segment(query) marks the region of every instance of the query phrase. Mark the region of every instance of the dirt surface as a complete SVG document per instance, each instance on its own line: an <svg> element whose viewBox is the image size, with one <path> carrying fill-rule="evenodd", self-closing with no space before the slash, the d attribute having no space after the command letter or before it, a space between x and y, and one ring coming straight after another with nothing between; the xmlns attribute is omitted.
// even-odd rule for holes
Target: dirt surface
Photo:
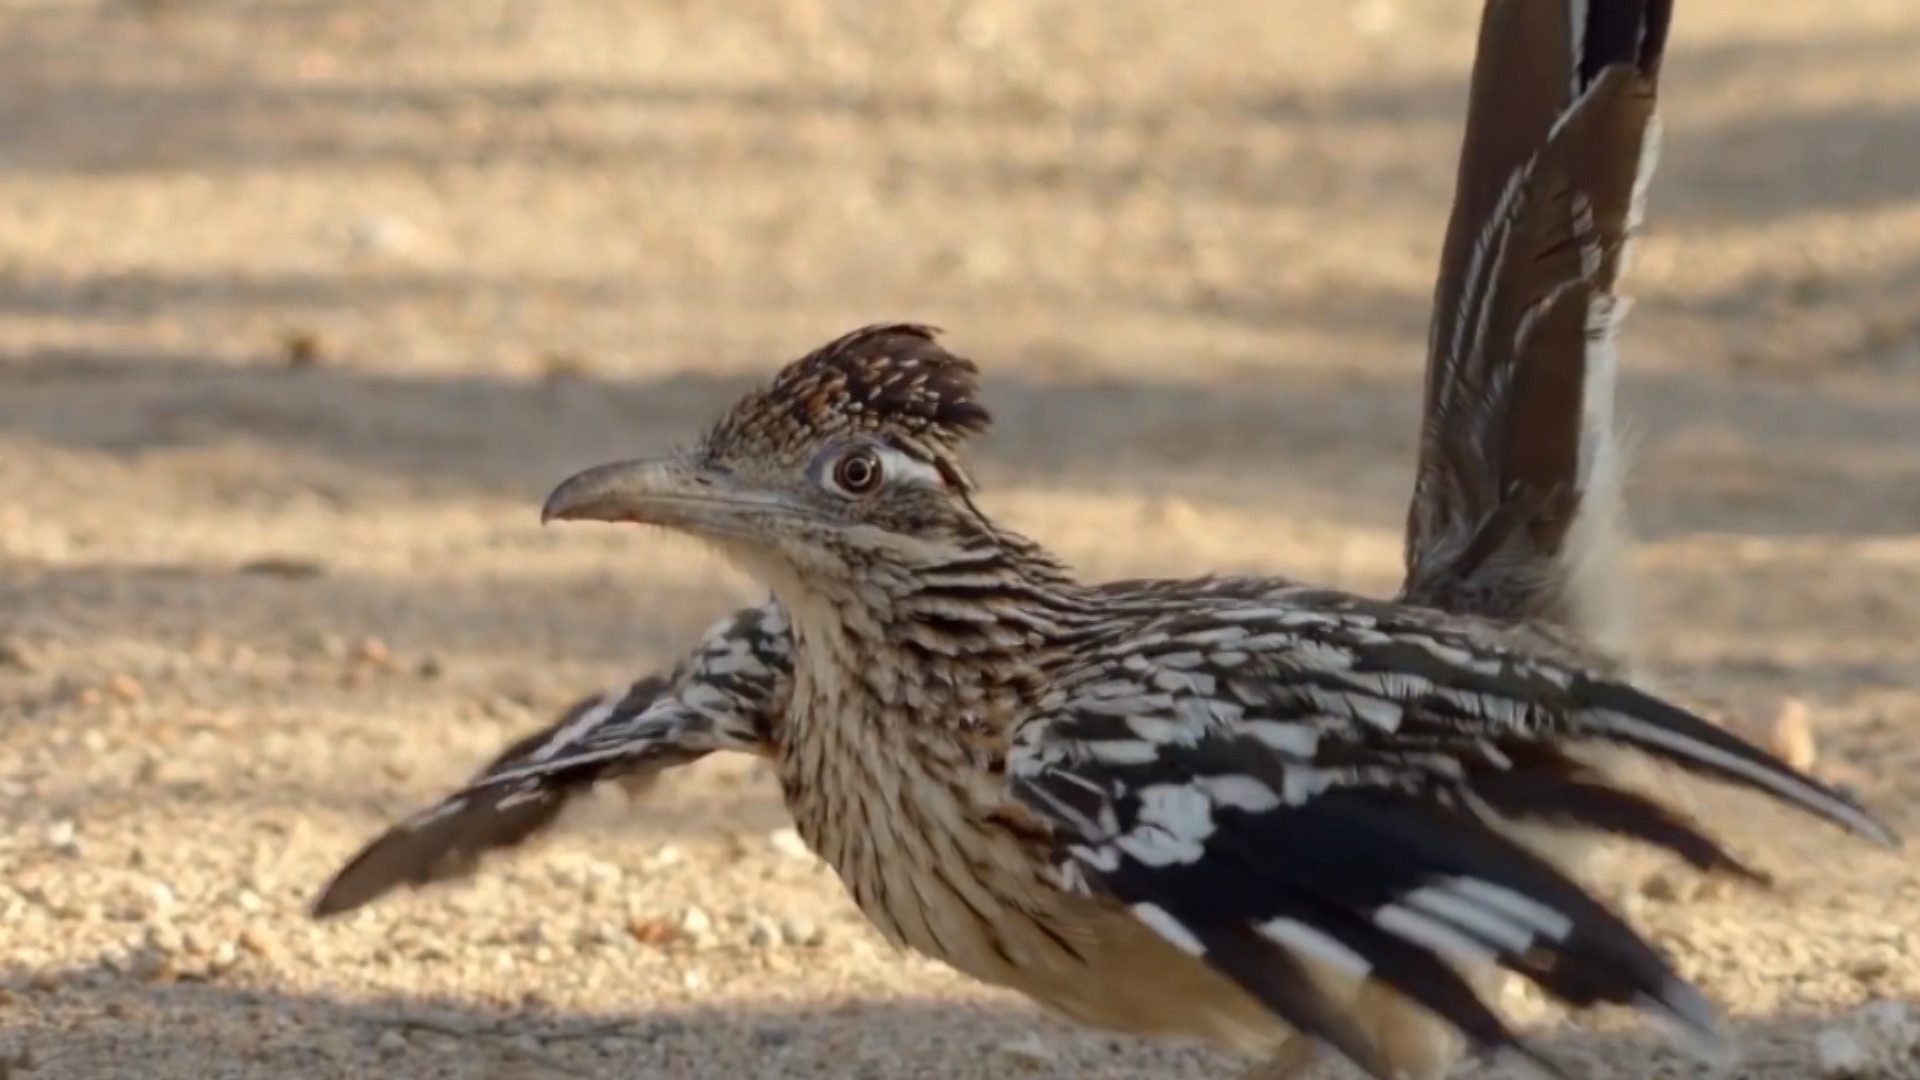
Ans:
<svg viewBox="0 0 1920 1080"><path fill-rule="evenodd" d="M645 806L595 805L567 835L464 886L398 897L335 925L311 925L302 906L354 846L581 692L665 662L753 587L687 544L607 527L538 528L536 500L572 468L686 437L745 382L851 325L890 317L933 321L986 366L1001 423L982 453L990 506L1100 575L1268 568L1386 591L1395 579L1428 298L1458 134L1477 0L1208 1L290 0L0 0L0 1058L0 1076L99 1078L986 1077L1226 1078L1234 1062L1068 1028L879 944L813 860L787 853L771 784L736 764L694 768ZM1662 682L1699 703L1764 719L1797 694L1828 770L1912 833L1920 815L1920 7L1911 0L1680 0L1666 84L1667 144L1633 278L1622 403L1640 433L1635 501L1648 657ZM1878 853L1744 800L1712 799L1715 818L1787 883L1771 897L1707 890L1624 859L1620 900L1728 1007L1752 1078L1920 1074L1920 857ZM1609 1015L1564 1022L1514 999L1585 1077L1696 1075L1651 1032Z"/></svg>

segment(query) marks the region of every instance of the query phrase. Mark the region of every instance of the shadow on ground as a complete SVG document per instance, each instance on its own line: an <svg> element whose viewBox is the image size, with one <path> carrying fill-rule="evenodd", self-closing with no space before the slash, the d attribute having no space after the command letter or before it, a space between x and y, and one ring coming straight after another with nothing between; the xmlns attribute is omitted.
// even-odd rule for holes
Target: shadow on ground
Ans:
<svg viewBox="0 0 1920 1080"><path fill-rule="evenodd" d="M275 481L350 497L355 479L404 480L424 497L455 499L477 495L522 499L531 509L554 481L586 464L669 446L690 437L759 377L684 372L657 379L574 376L538 381L479 375L416 377L337 368L300 370L206 365L178 355L0 356L0 436L25 455L37 444L135 459L186 447L253 446L286 455ZM1410 476L1419 391L1413 362L1405 378L1339 378L1251 367L1213 384L1094 373L1041 380L1022 377L1018 355L990 366L985 394L1008 438L986 437L975 453L991 486L1117 494L1258 507L1331 524L1395 529ZM1907 536L1920 516L1920 436L1911 395L1769 379L1729 385L1721 376L1658 371L1624 374L1621 400L1639 444L1634 513L1649 540L1706 531L1772 536ZM313 464L330 462L348 471L343 478ZM110 398L121 405L103 416L97 403ZM1392 464L1355 471L1356 459Z"/></svg>
<svg viewBox="0 0 1920 1080"><path fill-rule="evenodd" d="M554 1008L504 1004L494 1009L441 1001L380 998L356 1001L281 992L263 975L246 987L212 984L141 984L99 969L62 972L20 1002L38 1021L12 1026L7 1040L17 1061L23 1053L45 1075L191 1080L217 1061L223 1077L323 1078L374 1075L426 1077L645 1077L697 1062L703 1075L751 1078L838 1077L847 1080L933 1080L1018 1070L1115 1080L1229 1077L1238 1063L1197 1049L1143 1043L1059 1025L1022 1006L944 1002L846 1000L799 1008L740 1005L663 1009L643 1014L572 1015ZM1542 1038L1542 1048L1582 1076L1603 1061L1610 1075L1694 1076L1699 1070L1657 1037L1636 1033L1592 1034L1561 1029ZM1806 1057L1781 1050L1811 1043L1829 1017L1788 1015L1738 1020L1731 1032L1743 1055L1741 1077L1801 1080ZM1053 1059L1025 1063L994 1048L1030 1040L1038 1029ZM1912 1064L1890 1061L1859 1076L1894 1076ZM16 970L3 977L16 986L27 980Z"/></svg>

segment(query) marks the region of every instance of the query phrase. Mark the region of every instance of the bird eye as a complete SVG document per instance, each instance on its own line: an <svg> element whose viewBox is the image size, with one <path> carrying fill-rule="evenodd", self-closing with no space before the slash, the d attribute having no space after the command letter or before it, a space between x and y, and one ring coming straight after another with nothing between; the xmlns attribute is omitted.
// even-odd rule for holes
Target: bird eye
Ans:
<svg viewBox="0 0 1920 1080"><path fill-rule="evenodd" d="M878 486L882 478L882 466L878 457L871 449L857 448L840 458L834 466L833 477L835 484L846 493L854 495L866 494Z"/></svg>

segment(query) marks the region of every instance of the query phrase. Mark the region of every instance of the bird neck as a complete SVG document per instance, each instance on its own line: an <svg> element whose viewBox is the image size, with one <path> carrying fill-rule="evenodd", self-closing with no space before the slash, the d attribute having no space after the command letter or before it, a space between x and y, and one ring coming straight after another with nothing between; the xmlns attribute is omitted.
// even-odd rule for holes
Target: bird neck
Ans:
<svg viewBox="0 0 1920 1080"><path fill-rule="evenodd" d="M911 727L926 732L972 727L996 730L1036 694L1047 659L1095 609L1087 592L1060 561L1023 537L995 533L966 544L931 549L911 560L895 551L852 560L832 574L795 566L758 567L792 621L796 684L794 735L805 738L823 726L866 726L885 713L885 728Z"/></svg>
<svg viewBox="0 0 1920 1080"><path fill-rule="evenodd" d="M1008 737L1015 721L1037 707L1064 635L1087 617L1080 612L1084 591L1058 562L1015 539L917 562L879 561L853 574L803 577L796 571L770 576L777 603L790 615L794 653L793 695L781 728L777 770L786 803L801 837L837 871L859 907L891 940L986 976L995 953L970 937L939 932L920 888L896 889L901 864L924 867L953 864L929 886L949 890L954 882L1027 864L999 846L1016 842L981 825L1003 807ZM956 851L972 851L975 859L952 863ZM994 837L990 851L978 848L982 835Z"/></svg>

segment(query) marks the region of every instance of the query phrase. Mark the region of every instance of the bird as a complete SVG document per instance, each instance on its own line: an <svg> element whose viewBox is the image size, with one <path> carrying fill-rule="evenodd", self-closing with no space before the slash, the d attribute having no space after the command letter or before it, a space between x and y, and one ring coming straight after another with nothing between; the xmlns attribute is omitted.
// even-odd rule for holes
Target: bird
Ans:
<svg viewBox="0 0 1920 1080"><path fill-rule="evenodd" d="M991 425L975 362L946 350L922 324L872 324L804 355L725 412L691 448L593 467L561 481L544 503L541 520L642 524L694 536L768 586L789 624L792 694L768 751L800 836L836 872L861 912L890 940L1085 1024L1142 1035L1193 1037L1256 1057L1254 1076L1290 1075L1323 1044L1374 1076L1431 1075L1452 1056L1399 1050L1382 1010L1355 1008L1364 993L1431 1014L1478 1051L1559 1076L1558 1067L1489 1006L1470 974L1505 969L1569 1006L1631 1005L1662 1021L1705 1054L1725 1047L1716 1009L1656 948L1511 826L1581 827L1657 846L1700 868L1763 885L1769 880L1680 813L1583 765L1586 747L1614 747L1696 776L1749 788L1887 847L1900 837L1854 799L1622 676L1620 664L1552 622L1459 613L1280 577L1228 576L1090 584L1042 545L982 511L964 450ZM572 755L495 774L489 786L664 745L647 718L610 745L586 739Z"/></svg>
<svg viewBox="0 0 1920 1080"><path fill-rule="evenodd" d="M1580 6L1491 0L1484 12L1457 185L1435 296L1419 463L1408 517L1405 582L1390 609L1286 579L1116 582L1096 590L1106 614L1151 612L1206 596L1250 610L1285 609L1304 619L1339 616L1363 640L1392 628L1391 656L1421 663L1430 643L1451 662L1493 643L1585 687L1612 686L1634 666L1624 604L1618 450L1612 430L1613 341L1627 301L1617 291L1658 146L1654 101L1671 3L1598 0ZM314 907L321 917L356 908L397 886L464 877L483 853L518 844L550 827L566 803L603 779L643 789L666 768L721 750L747 751L784 768L805 651L775 587L776 600L724 618L671 674L579 702L553 725L510 746L459 791L385 832L340 870ZM1484 1049L1517 1045L1480 999L1489 965L1435 969L1431 917L1411 939L1370 939L1365 977L1330 997L1274 974L1352 947L1311 920L1286 916L1280 945L1242 927L1203 964L1184 966L1105 907L1092 929L1043 925L1075 941L1074 928L1147 986L1177 986L1192 1014L1151 1001L1080 1002L1077 978L1114 982L1073 966L1024 987L1004 959L971 961L970 974L1016 987L1072 1017L1140 1033L1202 1034L1257 1055L1254 1077L1288 1077L1325 1041L1372 1071L1439 1076L1465 1040ZM1598 836L1625 835L1669 848L1700 868L1761 880L1676 811L1616 783L1612 764L1625 748L1661 756L1642 741L1582 736L1500 744L1484 759L1480 739L1443 708L1438 730L1399 731L1388 754L1412 753L1443 773L1455 761L1470 774L1443 785L1416 767L1394 781L1437 785L1399 795L1430 800L1434 821L1373 821L1458 846L1521 839L1548 883ZM1631 931L1562 890L1553 897L1639 964L1599 974L1572 965L1548 991L1575 1004L1638 999L1699 1036L1710 1026L1706 1004L1634 945ZM895 941L926 950L933 924L887 913L886 895L918 886L894 876L873 848L850 848L836 864L861 906ZM926 331L894 326L843 338L838 355L914 353ZM1832 791L1791 786L1783 792L1882 840L1890 837ZM1476 684L1468 699L1525 724L1565 713ZM1021 835L1058 829L1030 802L1015 800L1003 827ZM962 747L992 763L996 736L992 727L968 728ZM1363 756L1328 767L1344 777L1385 776L1386 763ZM1338 783L1302 810L1351 809L1354 792ZM1313 1040L1276 1038L1273 1015ZM1046 928L1019 955L1048 957ZM1460 896L1419 895L1458 915ZM1061 790L1025 780L1030 798ZM1493 832L1449 832L1497 820ZM1279 968L1244 967L1254 955ZM1387 667L1378 679L1414 678Z"/></svg>
<svg viewBox="0 0 1920 1080"><path fill-rule="evenodd" d="M1635 663L1630 580L1623 556L1628 540L1620 487L1625 468L1612 421L1615 338L1630 303L1618 290L1658 154L1657 89L1672 12L1672 0L1489 0L1483 11L1452 203L1434 292L1415 487L1407 511L1403 598L1458 612L1553 623L1621 663ZM546 726L513 741L452 794L384 830L338 870L313 907L322 918L354 910L395 890L467 878L491 855L549 834L567 806L604 781L644 795L668 769L722 748L766 756L791 694L791 645L783 612L771 600L722 617L672 670L581 697ZM516 787L491 784L490 777L551 759L576 761L580 741L631 729L651 710L650 727L679 741L525 775ZM1568 862L1593 847L1563 836Z"/></svg>

